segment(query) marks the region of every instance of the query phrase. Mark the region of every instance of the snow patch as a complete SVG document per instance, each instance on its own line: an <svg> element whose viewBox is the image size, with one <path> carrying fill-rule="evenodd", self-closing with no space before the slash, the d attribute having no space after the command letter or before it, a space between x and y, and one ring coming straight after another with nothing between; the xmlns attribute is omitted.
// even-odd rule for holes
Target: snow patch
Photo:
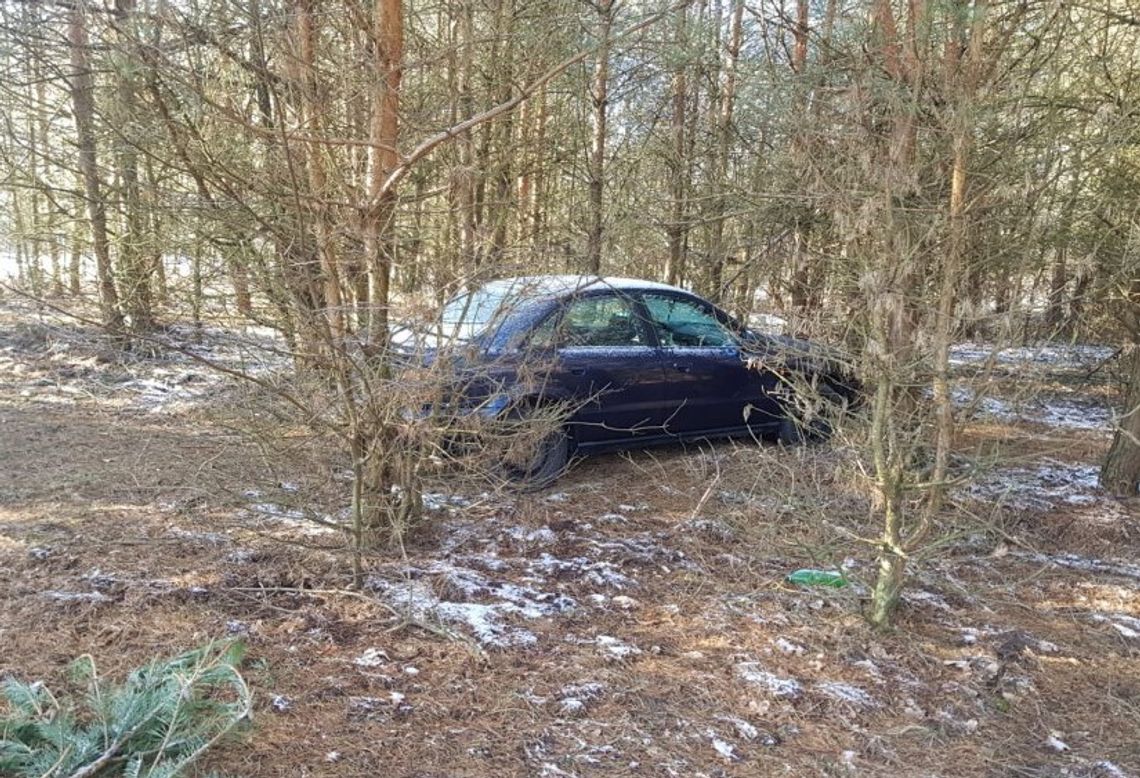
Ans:
<svg viewBox="0 0 1140 778"><path fill-rule="evenodd" d="M1091 368L1110 358L1116 350L1108 346L1084 344L1043 344L1017 347L967 342L951 346L949 363L953 366L982 366L992 359L995 364L1005 366L1041 366L1063 370L1083 370Z"/></svg>
<svg viewBox="0 0 1140 778"><path fill-rule="evenodd" d="M967 495L974 500L999 504L1017 510L1045 512L1062 503L1077 506L1094 504L1103 496L1098 484L1099 470L1097 466L1043 459L1035 466L998 469L985 474L967 488Z"/></svg>
<svg viewBox="0 0 1140 778"><path fill-rule="evenodd" d="M719 756L729 761L739 761L740 757L736 752L734 746L712 733L711 740L712 746Z"/></svg>
<svg viewBox="0 0 1140 778"><path fill-rule="evenodd" d="M795 679L780 677L763 668L759 662L747 661L736 664L736 673L745 682L765 689L774 696L779 698L794 699L802 695L802 685Z"/></svg>
<svg viewBox="0 0 1140 778"><path fill-rule="evenodd" d="M915 589L911 590L904 590L901 599L908 604L917 607L927 606L943 611L950 611L951 609L949 605L942 596L925 590Z"/></svg>
<svg viewBox="0 0 1140 778"><path fill-rule="evenodd" d="M818 682L814 688L824 695L834 700L852 705L856 707L869 709L879 707L878 702L866 691L854 685L835 681Z"/></svg>
<svg viewBox="0 0 1140 778"><path fill-rule="evenodd" d="M1140 640L1140 619L1125 614L1115 613L1091 613L1090 618L1097 623L1106 623L1124 638L1131 640Z"/></svg>
<svg viewBox="0 0 1140 778"><path fill-rule="evenodd" d="M789 640L782 637L777 637L773 644L784 654L798 655L802 655L806 652L804 646Z"/></svg>
<svg viewBox="0 0 1140 778"><path fill-rule="evenodd" d="M705 536L712 540L723 542L729 542L735 539L736 533L732 527L722 520L705 518L695 518L682 523L681 527Z"/></svg>
<svg viewBox="0 0 1140 778"><path fill-rule="evenodd" d="M1132 579L1140 580L1140 565L1126 560L1103 560L1083 557L1072 553L1053 555L1015 551L1011 555L1041 564L1050 564L1084 572L1113 575Z"/></svg>
<svg viewBox="0 0 1140 778"><path fill-rule="evenodd" d="M1098 760L1093 765L1093 769L1102 773L1109 778L1129 778L1129 774L1112 762L1107 760Z"/></svg>
<svg viewBox="0 0 1140 778"><path fill-rule="evenodd" d="M622 525L629 523L627 517L620 513L612 512L605 513L597 517L597 522L601 524Z"/></svg>
<svg viewBox="0 0 1140 778"><path fill-rule="evenodd" d="M170 537L209 545L224 545L229 543L231 539L228 536L218 533L187 530L177 527L172 527L167 530L165 534Z"/></svg>
<svg viewBox="0 0 1140 778"><path fill-rule="evenodd" d="M384 651L376 648L368 648L359 656L353 660L353 664L359 667L368 668L374 668L379 667L389 662L390 658Z"/></svg>
<svg viewBox="0 0 1140 778"><path fill-rule="evenodd" d="M1024 422L1065 429L1110 431L1114 423L1113 411L1108 407L1087 399L1052 396L1036 396L1021 402L1013 402L990 396L978 396L970 387L958 386L951 391L952 402L959 408L971 408L976 415L1009 422Z"/></svg>
<svg viewBox="0 0 1140 778"><path fill-rule="evenodd" d="M72 592L49 590L41 593L42 596L53 601L61 603L73 603L77 602L94 603L104 603L109 602L111 598L100 592Z"/></svg>
<svg viewBox="0 0 1140 778"><path fill-rule="evenodd" d="M506 531L506 535L516 542L528 545L533 545L544 546L551 545L557 542L557 534L549 527L545 525L536 529L530 529L522 527L511 527Z"/></svg>
<svg viewBox="0 0 1140 778"><path fill-rule="evenodd" d="M717 716L717 719L733 726L740 737L749 741L755 741L760 735L758 728L743 719L733 716Z"/></svg>
<svg viewBox="0 0 1140 778"><path fill-rule="evenodd" d="M1069 746L1065 742L1060 739L1059 734L1054 732L1049 735L1046 739L1046 745L1052 750L1056 752L1061 753L1071 750Z"/></svg>
<svg viewBox="0 0 1140 778"><path fill-rule="evenodd" d="M471 501L464 497L457 495L450 495L434 492L425 492L421 496L423 506L426 511L441 511L446 510L453 514L457 513L460 509L470 507Z"/></svg>
<svg viewBox="0 0 1140 778"><path fill-rule="evenodd" d="M561 559L544 552L539 558L528 563L528 571L533 575L538 575L561 579L575 579L592 585L599 588L610 589L619 591L637 587L637 582L619 571L615 565L604 561L594 561L586 557L575 557L567 559Z"/></svg>
<svg viewBox="0 0 1140 778"><path fill-rule="evenodd" d="M606 688L604 684L597 682L584 682L563 686L559 691L559 711L562 715L574 717L584 714L592 703L603 696Z"/></svg>
<svg viewBox="0 0 1140 778"><path fill-rule="evenodd" d="M641 654L641 649L634 645L623 641L612 636L604 635L598 635L594 641L602 655L608 660L615 661L628 659Z"/></svg>
<svg viewBox="0 0 1140 778"><path fill-rule="evenodd" d="M543 592L509 582L493 580L477 571L437 561L424 569L410 568L404 572L412 579L394 583L378 577L371 577L368 584L394 607L407 612L414 618L425 619L434 618L440 621L466 627L480 643L488 647L501 648L534 645L538 638L529 630L506 623L511 618L534 619L565 613L578 607L573 599L563 594ZM444 600L424 577L431 575L436 579L445 595L454 599Z"/></svg>

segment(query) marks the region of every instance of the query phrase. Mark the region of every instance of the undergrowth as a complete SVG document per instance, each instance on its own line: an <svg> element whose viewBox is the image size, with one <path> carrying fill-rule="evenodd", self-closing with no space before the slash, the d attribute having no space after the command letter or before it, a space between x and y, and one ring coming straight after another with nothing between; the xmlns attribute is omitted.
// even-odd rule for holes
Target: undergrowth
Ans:
<svg viewBox="0 0 1140 778"><path fill-rule="evenodd" d="M211 643L169 659L153 662L130 673L125 682L118 685L100 677L93 657L84 654L69 666L69 677L76 691L58 697L41 682L28 683L13 679L5 680L2 691L8 709L0 718L0 775L24 778L97 778L114 775L155 778L177 775L218 741L250 718L251 694L239 671L244 649L240 643Z"/></svg>

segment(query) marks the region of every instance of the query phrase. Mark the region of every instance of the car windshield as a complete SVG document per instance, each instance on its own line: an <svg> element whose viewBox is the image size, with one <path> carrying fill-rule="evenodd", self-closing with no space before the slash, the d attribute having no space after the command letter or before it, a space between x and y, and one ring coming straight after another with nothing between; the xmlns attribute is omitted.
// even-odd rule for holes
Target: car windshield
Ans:
<svg viewBox="0 0 1140 778"><path fill-rule="evenodd" d="M489 289L485 287L475 291L459 295L451 299L443 308L440 319L442 334L447 337L455 337L461 340L469 340L486 328L501 306L509 290L505 289Z"/></svg>
<svg viewBox="0 0 1140 778"><path fill-rule="evenodd" d="M441 335L446 338L453 338L463 341L469 340L479 335L513 306L537 293L538 289L529 283L496 282L488 284L474 291L457 295L445 304L440 316Z"/></svg>

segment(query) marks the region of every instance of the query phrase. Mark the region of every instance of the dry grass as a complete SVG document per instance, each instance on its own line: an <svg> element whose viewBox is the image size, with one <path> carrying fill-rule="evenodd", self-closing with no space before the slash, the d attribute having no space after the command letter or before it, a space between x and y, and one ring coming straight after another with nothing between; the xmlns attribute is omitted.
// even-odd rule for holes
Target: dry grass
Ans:
<svg viewBox="0 0 1140 778"><path fill-rule="evenodd" d="M440 508L403 551L378 554L369 563L377 577L399 583L411 568L441 596L463 603L464 591L438 562L576 601L574 609L537 618L506 617L506 623L534 634L534 644L476 651L469 640L442 639L431 616L409 622L377 602L337 592L347 581L335 538L302 535L299 525L254 513L242 490L258 487L265 502L295 500L298 508L329 499L324 475L312 485L237 436L202 421L212 404L156 415L95 393L62 405L22 391L60 363L43 363L43 340L1 319L0 445L0 673L59 682L67 660L90 651L111 674L218 635L243 634L251 647L247 675L258 700L251 736L216 753L205 767L247 776L828 775L1112 775L1106 761L1127 774L1140 774L1140 639L1126 637L1110 616L1140 617L1140 580L1044 564L1032 552L1137 559L1138 526L1132 506L1105 500L997 515L965 497L945 525L955 539L916 565L895 633L874 635L860 619L863 587L870 580L874 516L841 448L793 450L731 443L592 457L545 493L493 496L466 507ZM1103 435L981 423L967 430L965 447L995 446L1007 460L1094 462L1106 446ZM857 585L841 590L798 590L782 581L796 567L842 565ZM577 568L542 567L549 558L605 565L636 583L620 589ZM749 667L798 682L799 693L787 698L744 678ZM618 657L599 636L613 638L638 652ZM99 601L66 601L51 592L84 594ZM298 493L274 488L283 477L298 481ZM1056 752L1046 742L1053 732L1071 750ZM465 602L490 602L484 591Z"/></svg>

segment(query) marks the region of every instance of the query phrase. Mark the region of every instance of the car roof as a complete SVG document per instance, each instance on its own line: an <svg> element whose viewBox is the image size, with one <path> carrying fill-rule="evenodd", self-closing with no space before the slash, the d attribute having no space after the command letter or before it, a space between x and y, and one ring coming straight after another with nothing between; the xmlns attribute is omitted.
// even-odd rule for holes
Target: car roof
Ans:
<svg viewBox="0 0 1140 778"><path fill-rule="evenodd" d="M483 289L492 292L505 292L516 291L525 292L538 296L560 296L585 290L605 288L630 291L636 290L671 291L689 293L672 285L646 280L620 277L577 275L535 275L500 279L483 284Z"/></svg>

